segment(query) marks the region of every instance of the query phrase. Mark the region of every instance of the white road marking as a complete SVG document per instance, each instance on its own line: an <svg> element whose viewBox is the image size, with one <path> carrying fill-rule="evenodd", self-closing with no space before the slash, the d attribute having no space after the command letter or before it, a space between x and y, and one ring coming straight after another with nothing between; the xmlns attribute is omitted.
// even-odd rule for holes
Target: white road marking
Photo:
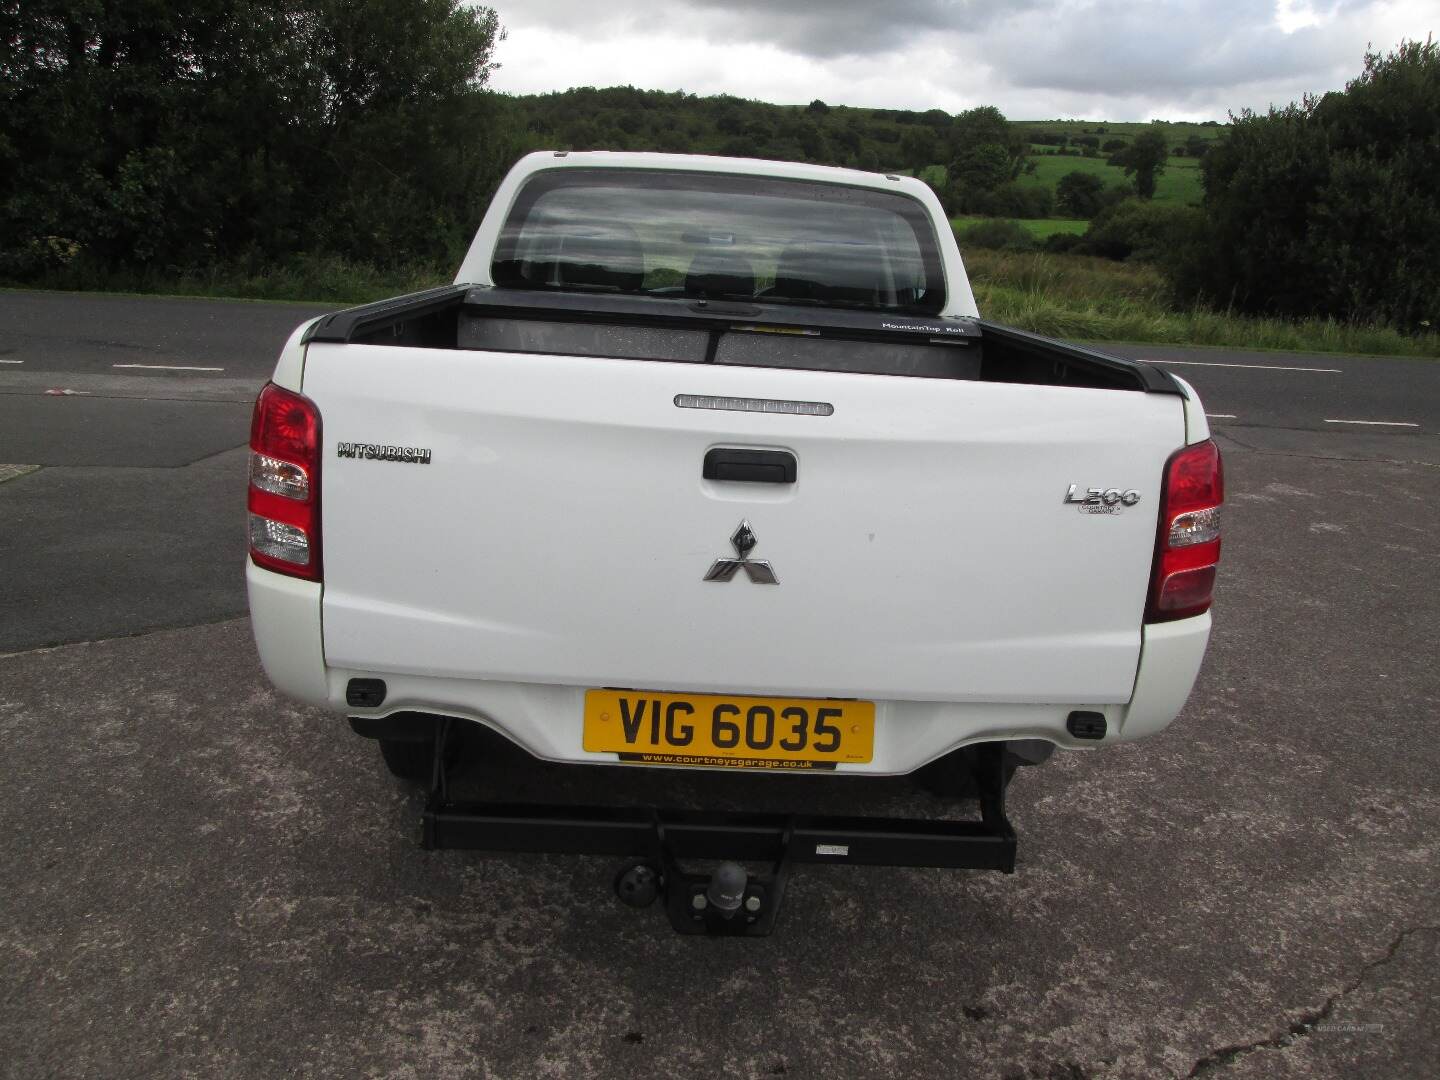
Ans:
<svg viewBox="0 0 1440 1080"><path fill-rule="evenodd" d="M1419 423L1405 422L1336 419L1325 419L1325 423L1336 424L1344 424L1374 426L1389 426L1413 428L1419 427Z"/></svg>
<svg viewBox="0 0 1440 1080"><path fill-rule="evenodd" d="M22 360L18 360L0 359L0 364L20 365L26 362Z"/></svg>
<svg viewBox="0 0 1440 1080"><path fill-rule="evenodd" d="M179 365L159 365L124 363L111 364L113 369L133 369L214 372L224 372L224 367L187 366Z"/></svg>
<svg viewBox="0 0 1440 1080"><path fill-rule="evenodd" d="M1203 366L1278 371L1285 371L1319 373L1343 373L1341 369L1336 369L1271 365L1210 362L1186 361L1177 361L1146 358L1145 362L1169 366Z"/></svg>
<svg viewBox="0 0 1440 1080"><path fill-rule="evenodd" d="M0 483L17 478L38 470L41 466L24 464L0 464Z"/></svg>
<svg viewBox="0 0 1440 1080"><path fill-rule="evenodd" d="M1236 414L1212 414L1206 413L1207 418L1218 419L1235 419L1237 418Z"/></svg>

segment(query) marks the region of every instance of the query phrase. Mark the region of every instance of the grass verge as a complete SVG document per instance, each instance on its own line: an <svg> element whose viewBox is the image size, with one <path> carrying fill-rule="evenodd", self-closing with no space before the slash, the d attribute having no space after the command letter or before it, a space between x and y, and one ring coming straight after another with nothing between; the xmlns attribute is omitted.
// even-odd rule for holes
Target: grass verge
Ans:
<svg viewBox="0 0 1440 1080"><path fill-rule="evenodd" d="M1302 352L1331 352L1440 358L1440 334L1408 335L1389 327L1348 324L1329 319L1290 320L1252 317L1200 308L1173 310L1163 277L1151 266L1086 257L971 250L965 257L980 310L987 319L1063 339L1210 346Z"/></svg>
<svg viewBox="0 0 1440 1080"><path fill-rule="evenodd" d="M971 249L964 256L982 314L989 319L1062 339L1406 356L1440 358L1440 334L1406 335L1388 327L1363 326L1318 319L1299 321L1248 317L1201 308L1174 310L1164 278L1150 265L1079 256L1024 253ZM12 284L16 287L356 305L449 282L454 272L444 267L418 264L383 270L331 256L305 256L271 268L222 268L206 273L105 273L73 263L42 280Z"/></svg>
<svg viewBox="0 0 1440 1080"><path fill-rule="evenodd" d="M446 284L454 278L454 269L432 264L413 264L384 269L334 256L297 256L284 263L260 266L223 266L204 271L116 271L98 268L79 260L49 272L45 277L24 283L4 282L9 287L156 295L330 303L350 306Z"/></svg>

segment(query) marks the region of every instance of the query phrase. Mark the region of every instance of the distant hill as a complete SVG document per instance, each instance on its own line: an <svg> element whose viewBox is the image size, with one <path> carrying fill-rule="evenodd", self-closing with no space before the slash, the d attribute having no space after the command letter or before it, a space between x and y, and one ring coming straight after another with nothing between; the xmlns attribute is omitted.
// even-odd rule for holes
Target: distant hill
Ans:
<svg viewBox="0 0 1440 1080"><path fill-rule="evenodd" d="M915 112L831 106L817 100L806 106L782 106L725 95L701 97L693 94L614 87L573 89L556 93L511 96L509 100L528 136L558 150L602 149L712 154L805 161L874 170L899 169L911 171L942 160L941 145L953 118L942 110Z"/></svg>
<svg viewBox="0 0 1440 1080"><path fill-rule="evenodd" d="M686 93L643 90L628 87L588 88L533 95L513 95L506 98L529 142L560 150L602 149L712 154L814 162L877 171L904 171L938 182L944 174L925 170L947 164L953 155L949 135L955 117L941 109L922 111L860 108L815 101L806 106L784 106L726 95L702 96ZM1147 124L1064 120L1031 120L1010 122L1030 142L1033 157L1068 151L1074 156L1106 157L1105 143L1126 143ZM1164 123L1174 137L1174 148L1189 156L1226 130L1221 124Z"/></svg>

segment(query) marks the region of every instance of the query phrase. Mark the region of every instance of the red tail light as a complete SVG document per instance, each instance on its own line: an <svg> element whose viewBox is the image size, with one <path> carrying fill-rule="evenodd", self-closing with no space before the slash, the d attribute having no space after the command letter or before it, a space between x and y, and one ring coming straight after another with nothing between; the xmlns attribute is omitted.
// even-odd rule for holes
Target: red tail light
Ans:
<svg viewBox="0 0 1440 1080"><path fill-rule="evenodd" d="M318 410L309 399L270 383L263 388L254 407L250 443L248 506L250 556L257 565L284 574L317 581L322 577L320 537L320 482L321 422Z"/></svg>
<svg viewBox="0 0 1440 1080"><path fill-rule="evenodd" d="M1165 469L1153 576L1147 605L1146 622L1161 622L1191 617L1205 612L1211 605L1220 548L1220 508L1224 500L1222 463L1217 445L1210 440L1180 449L1170 457Z"/></svg>

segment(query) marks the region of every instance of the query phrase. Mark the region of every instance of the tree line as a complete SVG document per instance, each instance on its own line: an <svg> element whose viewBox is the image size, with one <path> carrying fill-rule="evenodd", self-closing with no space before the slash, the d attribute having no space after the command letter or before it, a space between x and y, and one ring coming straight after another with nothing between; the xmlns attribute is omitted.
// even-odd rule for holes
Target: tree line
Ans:
<svg viewBox="0 0 1440 1080"><path fill-rule="evenodd" d="M222 262L266 263L302 252L329 252L380 264L423 255L437 259L456 253L522 141L507 140L506 109L485 87L500 26L493 10L450 0L195 0L175 5L139 0L4 0L0 13L0 275L24 281L78 256L104 266L182 270Z"/></svg>
<svg viewBox="0 0 1440 1080"><path fill-rule="evenodd" d="M1437 313L1440 86L1435 45L1407 43L1389 56L1367 56L1363 74L1344 90L1262 115L1242 113L1214 140L1175 145L1160 123L1127 140L1028 131L989 105L960 112L863 109L815 101L799 106L620 87L509 97L487 89L501 27L494 10L454 0L197 0L179 7L142 0L0 0L0 279L47 281L70 263L171 275L220 264L264 267L303 255L332 254L370 266L454 265L505 170L529 149L627 149L775 158L923 175L954 214L1033 218L1054 212L1144 221L1147 252L1163 254L1180 296L1248 310L1423 325ZM1055 190L1018 181L1044 151L1107 156L1128 178L1118 189L1076 172ZM1206 193L1201 207L1171 213L1143 205L1176 149L1200 158Z"/></svg>
<svg viewBox="0 0 1440 1080"><path fill-rule="evenodd" d="M1205 195L1201 211L1177 231L1167 265L1180 294L1247 311L1296 316L1320 314L1353 321L1387 323L1402 329L1430 329L1440 319L1440 50L1434 41L1404 43L1389 55L1367 54L1362 73L1344 89L1260 114L1247 111L1233 118L1227 134L1201 161Z"/></svg>

